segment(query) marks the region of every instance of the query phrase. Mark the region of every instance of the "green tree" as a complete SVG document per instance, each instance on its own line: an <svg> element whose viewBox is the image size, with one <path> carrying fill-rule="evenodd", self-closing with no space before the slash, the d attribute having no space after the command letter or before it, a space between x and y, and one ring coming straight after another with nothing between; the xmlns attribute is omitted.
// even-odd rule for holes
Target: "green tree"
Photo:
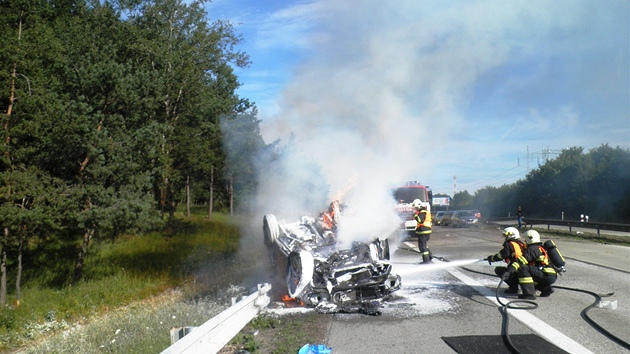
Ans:
<svg viewBox="0 0 630 354"><path fill-rule="evenodd" d="M619 147L613 148L606 144L590 150L586 156L589 174L585 186L586 203L588 206L585 211L589 213L595 212L594 216L603 221L621 221L630 222L630 152Z"/></svg>
<svg viewBox="0 0 630 354"><path fill-rule="evenodd" d="M159 211L172 213L187 179L193 181L201 198L210 199L209 208L213 205L213 185L227 185L226 171L236 180L237 192L250 193L255 187L249 170L241 171L228 165L219 121L221 116L250 114L246 129L255 136L258 147L264 145L259 135L254 105L234 93L240 85L233 70L234 66L245 67L250 63L247 55L233 49L242 41L228 21L209 22L201 1L160 0L104 2L94 1L0 0L0 27L5 35L0 38L0 106L4 114L0 162L0 220L3 231L3 283L6 290L6 265L20 264L20 247L30 238L46 235L38 244L39 250L79 246L71 280L81 279L84 261L94 238L109 239L125 232L142 232L163 222ZM228 191L219 188L218 199L227 205ZM35 193L45 193L49 198L41 199ZM9 255L17 254L15 264Z"/></svg>
<svg viewBox="0 0 630 354"><path fill-rule="evenodd" d="M150 72L160 83L156 96L161 105L155 110L153 119L166 128L160 151L160 156L155 185L160 209L172 213L176 204L175 190L184 186L185 176L190 176L196 172L208 174L211 167L219 167L220 154L214 154L215 160L211 163L199 164L194 151L184 149L192 145L210 147L216 146L216 129L211 128L212 123L216 125L221 114L243 111L249 107L249 101L239 99L235 92L239 85L230 65L244 67L249 64L247 54L232 50L241 40L229 22L218 21L209 25L202 1L193 1L187 4L179 0L159 0L134 4L126 9L131 15L129 20L138 30L134 42L140 65ZM207 141L202 141L200 137L204 135L190 134L191 127L205 129Z"/></svg>
<svg viewBox="0 0 630 354"><path fill-rule="evenodd" d="M581 213L589 215L590 219L606 222L630 222L630 159L629 149L613 148L605 144L586 153L582 147L565 148L558 157L548 161L537 169L530 171L524 180L520 180L510 185L505 185L500 188L486 187L479 190L475 193L473 204L489 216L499 216L514 215L517 206L522 206L526 217L559 219L564 215L566 219L578 220Z"/></svg>
<svg viewBox="0 0 630 354"><path fill-rule="evenodd" d="M260 132L259 121L256 116L256 111L248 113L240 114L232 116L226 116L221 123L221 127L224 137L224 150L226 151L228 160L226 173L227 173L230 192L233 190L235 192L230 194L243 197L238 202L243 210L251 210L254 206L252 202L252 196L257 196L257 165L256 161L260 153L265 147L264 141ZM232 202L230 202L230 212L233 212Z"/></svg>
<svg viewBox="0 0 630 354"><path fill-rule="evenodd" d="M158 219L151 215L152 203L150 172L145 161L135 153L149 151L153 148L140 145L160 133L140 128L141 112L146 106L146 102L136 99L143 94L129 94L141 88L146 76L134 70L133 59L127 58L126 41L129 27L118 19L116 12L110 7L97 4L87 7L80 3L67 2L58 7L43 3L35 9L43 16L30 16L37 25L24 32L24 39L18 62L23 63L23 75L29 78L28 84L15 89L22 92L21 98L15 107L9 148L12 166L29 170L31 166L66 184L65 196L73 207L65 211L64 228L82 236L74 271L74 279L79 280L92 236L110 237L124 230L145 228Z"/></svg>
<svg viewBox="0 0 630 354"><path fill-rule="evenodd" d="M451 206L453 210L464 209L469 209L473 208L473 198L466 189L465 191L457 192L453 197L453 202L452 200L453 205Z"/></svg>

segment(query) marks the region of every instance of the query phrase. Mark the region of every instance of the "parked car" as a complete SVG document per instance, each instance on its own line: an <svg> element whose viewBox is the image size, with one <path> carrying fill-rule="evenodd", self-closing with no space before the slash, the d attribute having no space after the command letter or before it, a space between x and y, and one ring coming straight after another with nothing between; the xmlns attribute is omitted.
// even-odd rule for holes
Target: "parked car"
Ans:
<svg viewBox="0 0 630 354"><path fill-rule="evenodd" d="M443 217L446 212L447 211L438 211L435 213L434 220L434 224L437 225L443 225Z"/></svg>
<svg viewBox="0 0 630 354"><path fill-rule="evenodd" d="M454 211L446 211L442 217L441 221L441 225L446 226L452 225L451 224L451 220L453 212Z"/></svg>
<svg viewBox="0 0 630 354"><path fill-rule="evenodd" d="M453 227L459 227L476 226L478 223L478 219L473 211L469 210L461 210L453 212L451 219L451 223Z"/></svg>

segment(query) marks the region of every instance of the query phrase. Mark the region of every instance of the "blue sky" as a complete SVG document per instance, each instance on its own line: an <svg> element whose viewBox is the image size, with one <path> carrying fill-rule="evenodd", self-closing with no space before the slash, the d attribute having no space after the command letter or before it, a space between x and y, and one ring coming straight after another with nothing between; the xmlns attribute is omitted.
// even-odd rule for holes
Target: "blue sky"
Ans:
<svg viewBox="0 0 630 354"><path fill-rule="evenodd" d="M454 188L472 193L479 188L513 183L564 148L582 146L587 150L605 144L630 148L630 103L629 62L630 4L627 0L585 1L349 1L327 0L305 1L215 0L205 6L211 20L229 19L245 39L239 49L248 53L253 65L237 72L242 85L238 93L256 103L264 138L269 142L294 136L301 154L290 162L296 167L299 161L320 164L331 187L331 197L349 184L364 186L392 183L396 180L418 180L433 187L434 192L452 195Z"/></svg>

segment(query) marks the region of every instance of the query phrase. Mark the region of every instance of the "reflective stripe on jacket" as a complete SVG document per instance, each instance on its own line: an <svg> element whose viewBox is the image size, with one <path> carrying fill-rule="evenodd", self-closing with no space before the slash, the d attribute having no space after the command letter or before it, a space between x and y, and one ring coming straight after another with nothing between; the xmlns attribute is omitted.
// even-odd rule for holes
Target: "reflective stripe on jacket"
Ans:
<svg viewBox="0 0 630 354"><path fill-rule="evenodd" d="M431 214L426 210L421 210L415 214L414 218L417 222L417 226L415 232L417 234L428 234L432 232L432 221Z"/></svg>
<svg viewBox="0 0 630 354"><path fill-rule="evenodd" d="M509 265L516 270L522 266L528 265L537 267L542 270L543 273L550 275L557 275L556 271L550 264L548 255L546 251L542 246L543 245L537 244L539 245L530 245L523 254L523 255L516 259L516 261Z"/></svg>

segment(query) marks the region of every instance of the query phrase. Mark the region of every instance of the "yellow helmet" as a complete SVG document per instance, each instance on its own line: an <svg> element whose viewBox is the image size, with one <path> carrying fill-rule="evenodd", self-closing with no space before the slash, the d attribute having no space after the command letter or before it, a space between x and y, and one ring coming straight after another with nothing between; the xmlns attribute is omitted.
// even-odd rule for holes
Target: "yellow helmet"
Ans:
<svg viewBox="0 0 630 354"><path fill-rule="evenodd" d="M503 230L503 234L506 238L507 239L512 240L516 240L520 239L520 234L517 228L513 227L508 227Z"/></svg>

